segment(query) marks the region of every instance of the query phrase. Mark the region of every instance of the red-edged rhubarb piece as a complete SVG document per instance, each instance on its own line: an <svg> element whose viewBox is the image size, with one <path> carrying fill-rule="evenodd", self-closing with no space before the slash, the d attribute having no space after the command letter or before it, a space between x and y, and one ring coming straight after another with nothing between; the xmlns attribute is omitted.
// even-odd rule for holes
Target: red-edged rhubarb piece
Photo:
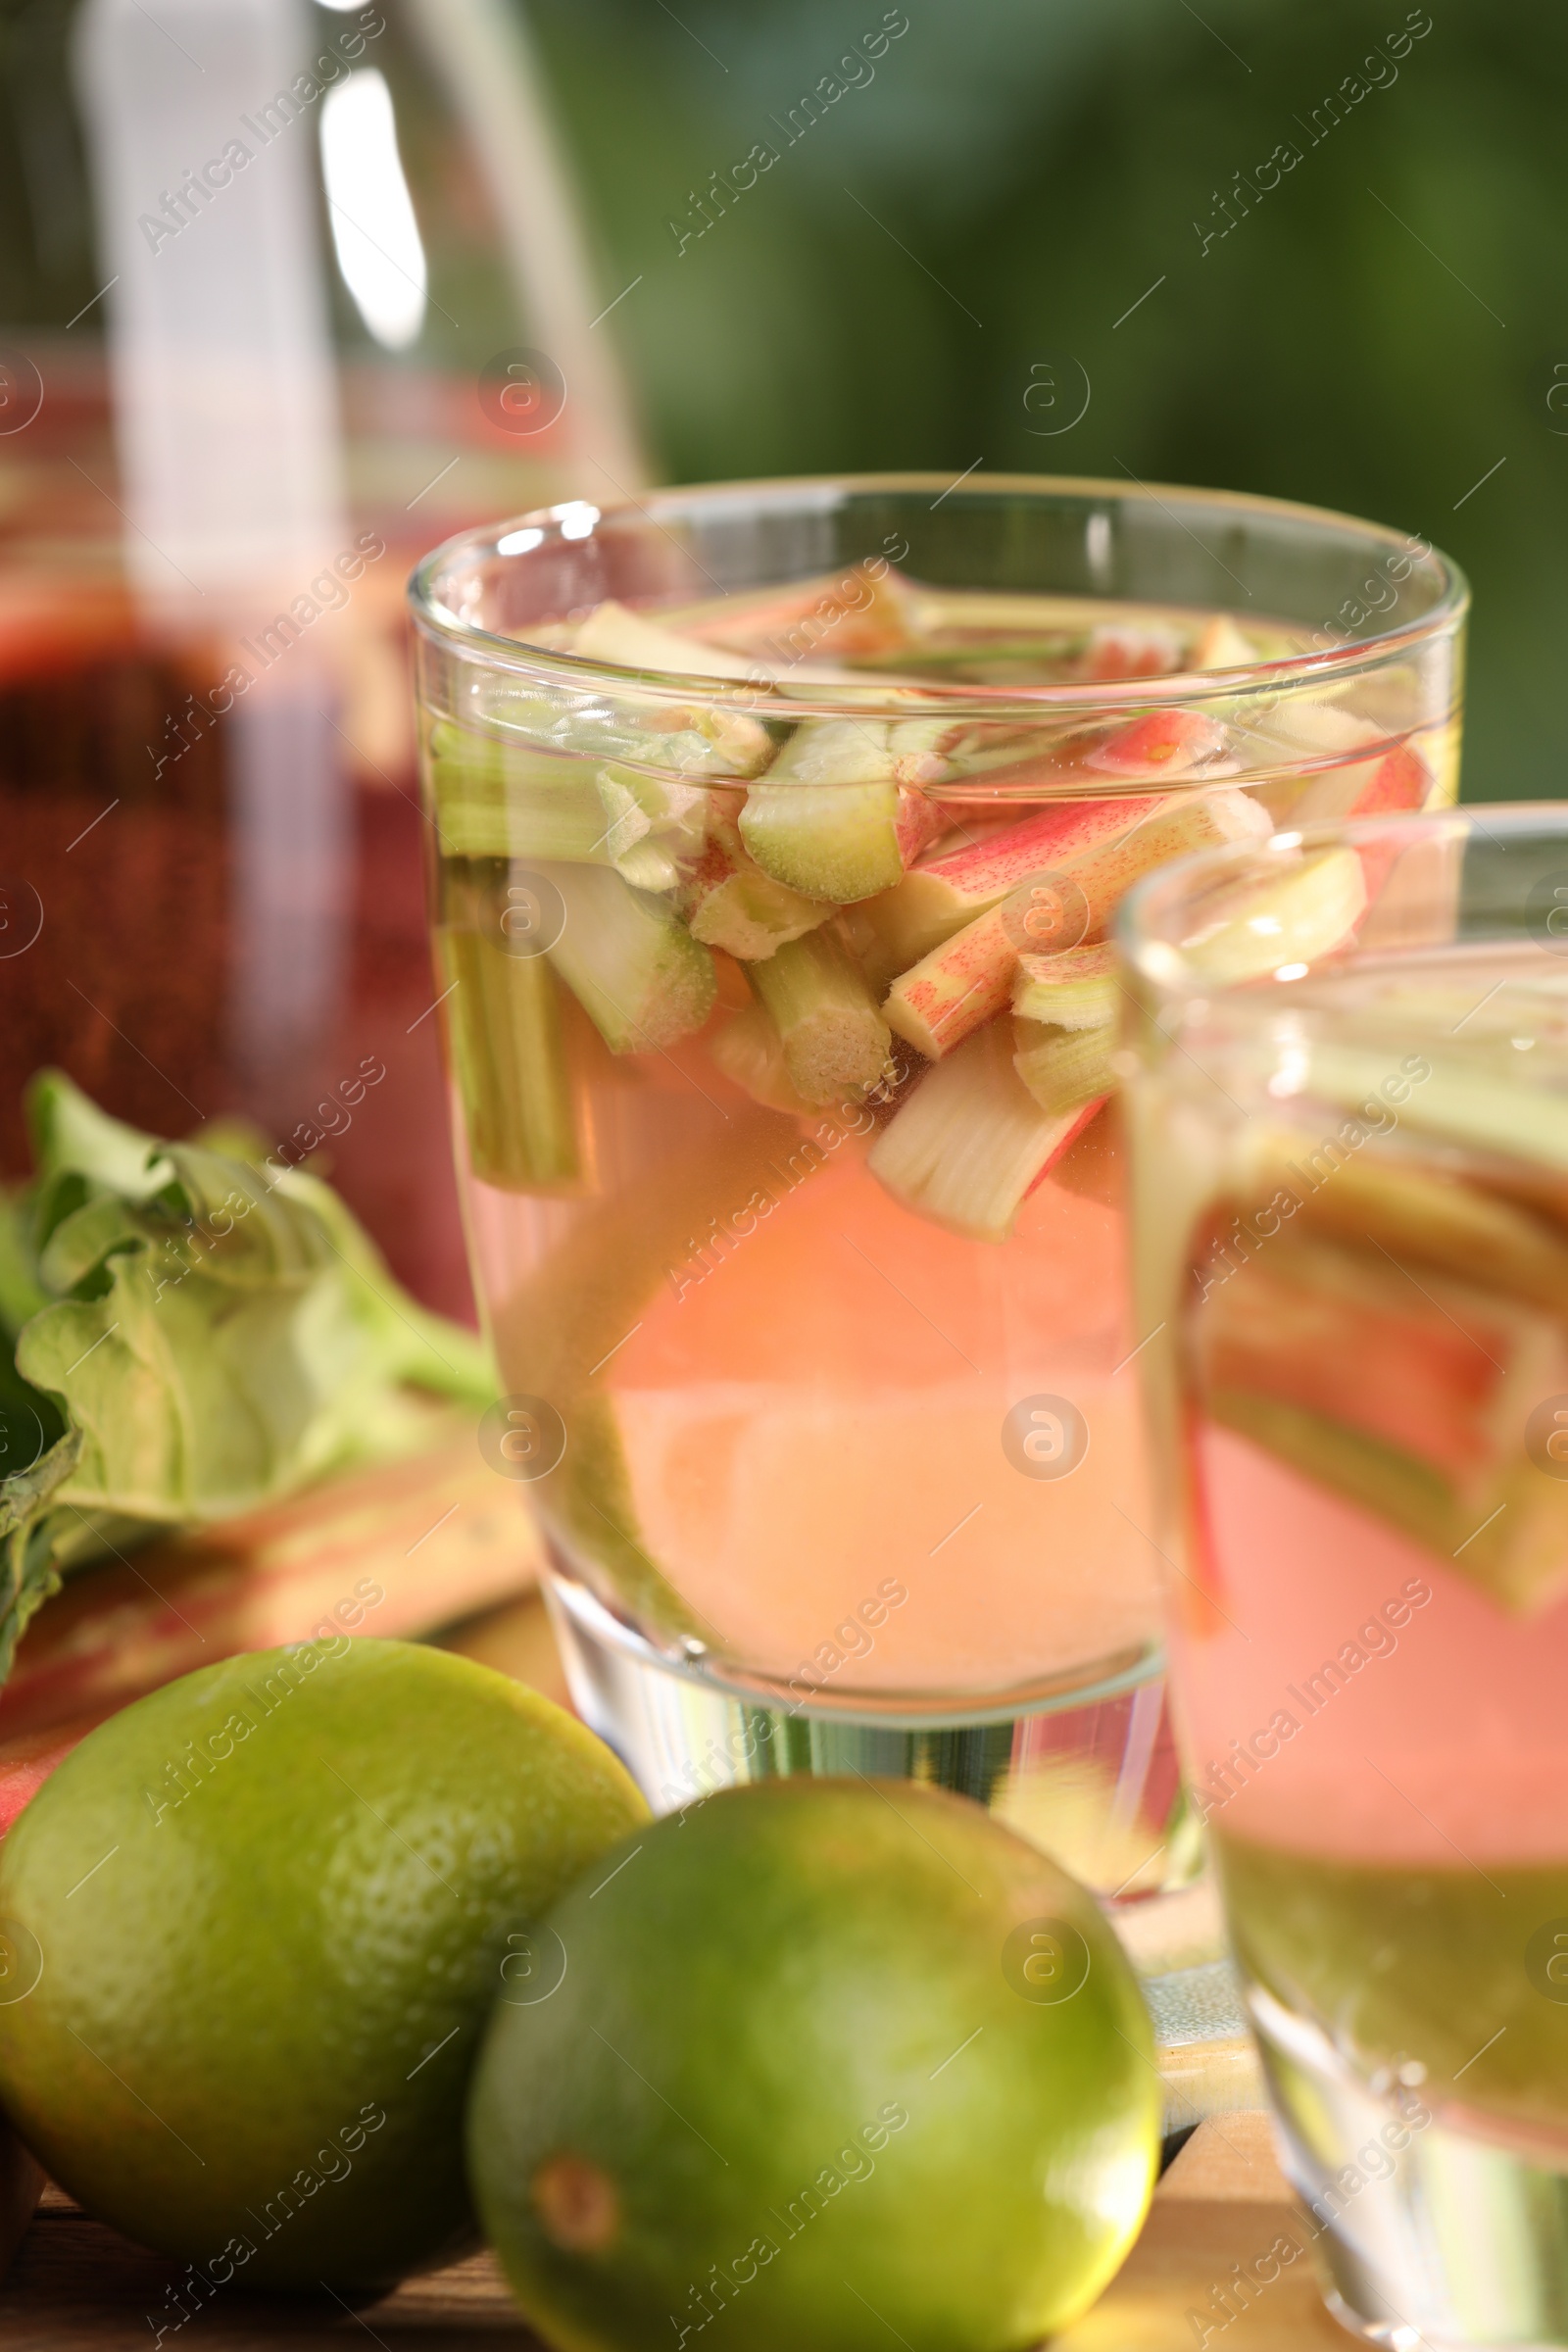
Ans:
<svg viewBox="0 0 1568 2352"><path fill-rule="evenodd" d="M875 1084L887 1064L891 1046L890 1031L863 975L836 926L827 926L780 947L770 958L747 966L747 979L777 1029L790 1083L806 1102L821 1106Z"/></svg>
<svg viewBox="0 0 1568 2352"><path fill-rule="evenodd" d="M1044 1113L1013 1069L1010 1023L997 1023L981 1031L946 1061L925 1074L871 1148L866 1163L893 1197L908 1209L967 1238L1001 1242L1010 1234L1022 1200L1069 1148L1099 1106L1093 1103L1058 1117Z"/></svg>
<svg viewBox="0 0 1568 2352"><path fill-rule="evenodd" d="M890 566L857 564L839 572L750 595L735 595L658 616L710 645L747 657L747 667L770 663L792 665L814 658L838 660L902 652L909 642L909 603L907 587Z"/></svg>
<svg viewBox="0 0 1568 2352"><path fill-rule="evenodd" d="M1061 802L972 844L927 859L906 874L893 890L865 911L883 941L894 969L905 970L1037 875L1069 873L1077 860L1106 843L1119 841L1162 804L1158 795L1130 799ZM1053 943L1037 932L1034 943L1045 952Z"/></svg>
<svg viewBox="0 0 1568 2352"><path fill-rule="evenodd" d="M1131 781L1200 774L1210 778L1238 772L1240 763L1229 750L1229 732L1223 722L1203 712L1175 708L1157 711L1105 731L1096 746L1084 755L1085 767Z"/></svg>
<svg viewBox="0 0 1568 2352"><path fill-rule="evenodd" d="M749 856L734 817L714 810L700 855L684 867L675 902L696 940L747 961L767 958L781 946L819 926L834 912L831 905L808 899L766 872Z"/></svg>
<svg viewBox="0 0 1568 2352"><path fill-rule="evenodd" d="M1424 806L1433 788L1433 776L1417 751L1403 744L1380 758L1353 763L1310 778L1291 807L1291 823L1298 825L1343 818L1418 809Z"/></svg>
<svg viewBox="0 0 1568 2352"><path fill-rule="evenodd" d="M163 1536L136 1553L136 1567L114 1558L73 1574L28 1625L0 1703L0 1737L9 1740L111 1710L201 1666L243 1651L309 1640L320 1631L414 1640L535 1586L540 1563L539 1539L509 1494L498 1501L496 1476L476 1450L471 1423L433 1414L429 1450L330 1479L270 1505L202 1530Z"/></svg>
<svg viewBox="0 0 1568 2352"><path fill-rule="evenodd" d="M4 1837L19 1814L49 1776L112 1709L102 1708L73 1721L0 1740L0 1838Z"/></svg>
<svg viewBox="0 0 1568 2352"><path fill-rule="evenodd" d="M1182 639L1173 626L1152 623L1113 622L1092 628L1078 666L1080 675L1091 681L1110 681L1166 674L1182 668Z"/></svg>
<svg viewBox="0 0 1568 2352"><path fill-rule="evenodd" d="M884 1007L891 1027L921 1053L936 1060L1008 1004L1020 954L1043 948L1091 945L1101 937L1115 906L1131 883L1152 867L1200 847L1267 836L1267 815L1242 793L1214 792L1162 796L1117 833L1106 833L1013 891L924 957L894 984Z"/></svg>
<svg viewBox="0 0 1568 2352"><path fill-rule="evenodd" d="M1511 1614L1537 1613L1561 1598L1568 1572L1568 1489L1528 1458L1520 1399L1554 1396L1568 1383L1568 1353L1560 1317L1423 1267L1419 1286L1385 1255L1287 1232L1233 1270L1217 1250L1200 1250L1195 1270L1204 1293L1190 1343L1201 1372L1209 1414L1312 1479L1409 1535Z"/></svg>

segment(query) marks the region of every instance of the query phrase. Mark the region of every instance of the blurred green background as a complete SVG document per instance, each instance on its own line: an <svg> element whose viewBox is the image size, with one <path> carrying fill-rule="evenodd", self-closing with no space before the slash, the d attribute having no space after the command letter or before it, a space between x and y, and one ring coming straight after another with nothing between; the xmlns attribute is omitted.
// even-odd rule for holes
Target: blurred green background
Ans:
<svg viewBox="0 0 1568 2352"><path fill-rule="evenodd" d="M526 0L526 17L579 189L605 299L625 291L600 331L614 338L662 479L693 479L836 468L1024 469L1212 483L1345 508L1427 535L1465 566L1476 592L1464 791L1471 798L1547 797L1561 788L1560 650L1568 617L1568 273L1560 251L1567 191L1568 14L1543 0ZM61 326L101 287L71 118L69 45L78 0L0 0L0 318ZM424 359L469 373L495 349L502 281L481 250L405 0L380 0L389 29L374 51L396 90L401 137L446 307L431 314ZM738 195L736 169L764 141L777 158ZM339 289L339 332L369 349ZM322 31L345 22L335 0L310 13ZM73 342L101 331L94 309Z"/></svg>
<svg viewBox="0 0 1568 2352"><path fill-rule="evenodd" d="M1568 620L1568 299L1561 236L1567 179L1568 16L1535 0L1431 0L1431 11L1398 5L1162 0L904 0L907 28L863 68L838 64L885 21L877 0L538 0L530 13L569 132L609 290L638 284L611 319L667 479L892 466L1045 470L1220 484L1348 509L1426 534L1464 565L1475 589L1465 797L1548 797L1564 789L1563 652ZM779 159L681 250L669 222L700 226L693 201L760 141ZM789 145L788 110L832 74L859 77ZM1047 437L1068 403L1074 360L1092 386L1082 421ZM1285 141L1300 158L1265 192L1254 174Z"/></svg>

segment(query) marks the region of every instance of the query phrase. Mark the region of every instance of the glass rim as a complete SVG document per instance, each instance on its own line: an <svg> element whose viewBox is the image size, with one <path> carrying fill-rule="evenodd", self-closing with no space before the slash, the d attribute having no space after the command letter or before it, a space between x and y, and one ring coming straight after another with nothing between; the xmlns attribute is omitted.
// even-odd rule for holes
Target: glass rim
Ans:
<svg viewBox="0 0 1568 2352"><path fill-rule="evenodd" d="M566 652L479 627L442 600L442 583L463 563L523 561L548 540L586 540L604 523L638 519L656 529L708 509L788 510L815 503L824 512L855 496L938 494L935 503L976 506L998 495L1156 506L1184 530L1188 529L1171 506L1271 517L1360 539L1393 555L1408 556L1411 534L1327 509L1248 492L1073 476L996 472L970 484L925 470L770 477L665 487L600 506L586 500L563 502L455 534L422 557L407 582L408 603L416 629L452 651L549 687L581 693L630 692L674 703L773 703L771 684L760 662L756 679L644 669ZM1101 710L1124 713L1202 703L1214 697L1313 688L1326 678L1341 682L1403 658L1410 649L1455 632L1470 608L1469 582L1453 560L1426 541L1421 566L1435 568L1441 586L1435 604L1419 618L1325 649L1225 668L1086 683L1002 688L920 681L920 698L966 713L1084 716ZM779 716L909 716L908 689L868 688L861 696L847 684L819 698L794 692L778 697ZM528 549L507 550L507 539L540 532ZM1169 610L1235 611L1219 603ZM1157 599L1105 600L1157 606Z"/></svg>
<svg viewBox="0 0 1568 2352"><path fill-rule="evenodd" d="M1286 828L1266 838L1224 844L1193 852L1152 871L1129 889L1116 910L1113 937L1128 969L1166 1002L1186 999L1278 1004L1267 984L1277 975L1225 980L1185 953L1168 932L1183 909L1193 909L1215 883L1256 871L1260 862L1324 849L1462 842L1479 833L1506 838L1560 837L1568 844L1568 800L1489 804L1437 809L1321 820L1300 828Z"/></svg>

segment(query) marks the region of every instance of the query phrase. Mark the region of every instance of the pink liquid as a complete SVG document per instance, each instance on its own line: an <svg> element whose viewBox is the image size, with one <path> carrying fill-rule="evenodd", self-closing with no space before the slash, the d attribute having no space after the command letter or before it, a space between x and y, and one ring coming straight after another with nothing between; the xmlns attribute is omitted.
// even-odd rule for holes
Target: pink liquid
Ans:
<svg viewBox="0 0 1568 2352"><path fill-rule="evenodd" d="M592 1103L601 1193L591 1203L536 1202L475 1183L472 1222L508 1385L536 1386L538 1280L574 1236L593 1263L598 1297L591 1344L615 1350L599 1377L613 1404L646 1550L725 1656L785 1683L812 1663L828 1698L862 1690L1004 1692L1107 1660L1132 1661L1158 1638L1157 1556L1144 1532L1149 1526L1118 1208L1049 1180L1028 1200L1005 1249L953 1236L905 1210L865 1171L866 1139L851 1135L792 1185L796 1124L758 1110L704 1063L705 1105L669 1072L612 1076ZM1089 1452L1066 1478L1022 1476L1003 1451L1003 1423L1013 1404L1036 1394L1067 1396L1089 1423ZM712 1241L709 1198L735 1211L761 1189L775 1204L724 1244ZM735 1171L704 1189L691 1171L724 1149ZM568 1538L575 1564L595 1582L595 1561Z"/></svg>
<svg viewBox="0 0 1568 2352"><path fill-rule="evenodd" d="M1197 1460L1212 1542L1212 1604L1187 1589L1178 1603L1173 1647L1193 1782L1209 1819L1226 1834L1353 1862L1446 1868L1464 1860L1519 1867L1560 1860L1568 1848L1568 1600L1523 1620L1507 1616L1457 1568L1227 1429L1209 1426L1197 1442Z"/></svg>

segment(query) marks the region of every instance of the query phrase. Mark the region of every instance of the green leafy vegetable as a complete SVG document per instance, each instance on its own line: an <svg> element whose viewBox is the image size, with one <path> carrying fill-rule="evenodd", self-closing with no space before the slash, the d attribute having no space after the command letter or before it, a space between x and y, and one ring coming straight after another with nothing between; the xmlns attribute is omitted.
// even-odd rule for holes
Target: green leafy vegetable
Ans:
<svg viewBox="0 0 1568 2352"><path fill-rule="evenodd" d="M164 1526L216 1521L254 1508L334 1469L410 1450L426 1437L430 1414L414 1390L482 1408L496 1393L488 1355L472 1335L423 1309L396 1284L369 1239L328 1186L309 1174L201 1144L166 1144L108 1117L60 1073L42 1073L28 1092L36 1179L0 1207L0 1680L8 1672L18 1636L65 1568L105 1549L123 1549Z"/></svg>

